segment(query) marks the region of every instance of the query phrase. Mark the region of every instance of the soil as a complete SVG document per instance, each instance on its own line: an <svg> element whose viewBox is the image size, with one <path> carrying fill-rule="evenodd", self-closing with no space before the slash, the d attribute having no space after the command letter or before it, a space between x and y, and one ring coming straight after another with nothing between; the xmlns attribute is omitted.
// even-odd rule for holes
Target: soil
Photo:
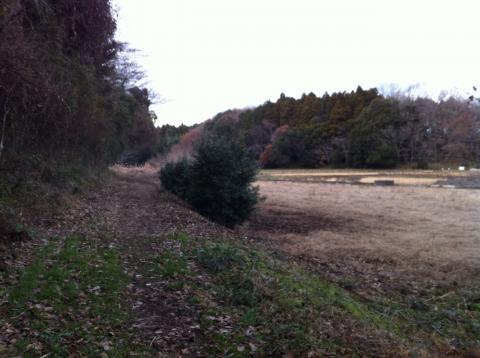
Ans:
<svg viewBox="0 0 480 358"><path fill-rule="evenodd" d="M131 295L130 299L135 318L131 327L139 332L160 357L183 356L200 356L202 348L196 344L198 329L195 323L195 310L181 292L165 289L165 284L159 276L149 272L150 268L147 263L162 253L162 246L165 238L176 233L183 233L195 237L233 238L233 232L209 221L191 210L173 196L161 190L155 172L146 170L115 168L113 177L89 198L88 202L94 212L100 213L105 226L102 230L113 236L110 242L122 252L125 259L125 266L131 279L130 291Z"/></svg>

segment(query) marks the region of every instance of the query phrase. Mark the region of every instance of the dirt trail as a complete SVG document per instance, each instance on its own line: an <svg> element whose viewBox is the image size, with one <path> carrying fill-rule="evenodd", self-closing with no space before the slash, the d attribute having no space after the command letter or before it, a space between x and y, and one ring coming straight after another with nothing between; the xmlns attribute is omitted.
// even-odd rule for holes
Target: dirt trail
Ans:
<svg viewBox="0 0 480 358"><path fill-rule="evenodd" d="M191 210L173 196L161 190L156 168L149 166L139 168L114 167L104 180L89 192L72 195L61 192L62 203L67 202L66 206L52 207L52 211L24 210L22 214L25 226L31 229L35 234L32 240L22 241L15 249L16 257L7 259L0 246L0 261L8 263L8 267L21 272L34 261L35 253L53 237L62 238L78 235L84 236L97 242L99 246L114 247L120 251L124 268L131 279L124 299L131 308L133 320L127 323L127 328L137 334L142 342L153 349L158 357L193 356L205 356L204 349L197 340L199 326L196 322L196 311L182 290L172 290L162 275L154 271L155 265L166 250L167 237L176 233L187 234L193 238L203 237L225 239L233 237L235 233L211 222ZM0 338L0 357L2 347Z"/></svg>
<svg viewBox="0 0 480 358"><path fill-rule="evenodd" d="M126 237L165 236L179 231L195 236L221 235L222 237L229 232L220 226L214 224L199 215L188 209L174 197L165 192L160 191L160 186L157 177L148 171L143 172L134 168L130 170L115 171L112 179L108 182L97 192L89 198L96 210L104 216L113 232L120 237Z"/></svg>
<svg viewBox="0 0 480 358"><path fill-rule="evenodd" d="M159 182L153 170L138 169L114 168L114 174L101 188L87 199L92 211L97 213L101 221L102 230L112 236L109 241L120 249L125 259L125 266L131 279L130 290L130 299L135 318L131 328L139 332L150 346L158 352L158 356L201 356L201 347L196 345L197 326L195 322L196 314L194 309L188 302L188 297L184 297L182 293L166 289L165 285L158 273L152 272L151 262L162 254L162 244L165 238L172 234L180 232L196 237L228 238L232 236L232 232L207 220L187 208L170 195L160 190Z"/></svg>

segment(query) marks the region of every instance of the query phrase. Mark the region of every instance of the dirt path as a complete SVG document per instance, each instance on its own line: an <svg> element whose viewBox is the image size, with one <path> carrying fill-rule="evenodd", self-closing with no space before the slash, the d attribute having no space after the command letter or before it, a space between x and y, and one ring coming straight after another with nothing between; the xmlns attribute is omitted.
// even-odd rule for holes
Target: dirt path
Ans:
<svg viewBox="0 0 480 358"><path fill-rule="evenodd" d="M133 168L131 173L118 172L97 192L89 198L96 210L104 216L110 226L111 230L121 237L162 237L180 231L193 236L221 235L223 237L228 231L186 208L174 197L160 190L159 182L156 177L148 173L136 172Z"/></svg>
<svg viewBox="0 0 480 358"><path fill-rule="evenodd" d="M164 238L179 232L196 237L227 238L232 236L232 232L207 220L186 208L169 194L160 190L159 183L155 175L148 171L131 169L114 170L114 175L94 194L89 199L92 211L97 212L104 222L104 227L111 237L112 244L120 249L125 259L125 266L132 281L129 287L131 295L130 299L135 318L131 328L139 332L147 343L161 356L200 356L202 348L196 344L196 334L198 327L195 321L196 315L195 310L181 291L173 291L165 288L166 283L158 273L152 272L152 262L162 255Z"/></svg>
<svg viewBox="0 0 480 358"><path fill-rule="evenodd" d="M9 258L8 262L9 267L20 273L32 264L39 249L45 246L51 238L66 238L77 235L83 236L97 242L99 246L104 246L118 249L121 255L124 269L130 278L130 283L125 298L132 314L133 320L127 324L127 328L139 336L142 343L152 349L157 357L194 356L205 356L204 350L197 338L198 334L197 311L183 290L168 288L169 282L155 268L165 252L169 250L167 238L174 234L183 233L195 238L203 237L225 239L233 237L235 233L211 222L189 209L173 196L161 190L155 168L121 168L114 168L108 176L91 191L78 195L70 195L62 193L62 202L69 203L64 207L59 207L51 212L25 211L23 215L26 227L30 227L35 234L32 240L23 241L14 249L17 253L16 258ZM0 356L2 356L2 337L0 333ZM0 310L0 317L6 313Z"/></svg>

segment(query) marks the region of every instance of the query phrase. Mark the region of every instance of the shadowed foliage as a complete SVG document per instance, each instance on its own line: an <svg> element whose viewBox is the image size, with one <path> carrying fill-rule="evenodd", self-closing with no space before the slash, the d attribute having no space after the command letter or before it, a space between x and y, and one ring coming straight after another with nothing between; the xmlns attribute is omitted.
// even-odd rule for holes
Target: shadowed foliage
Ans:
<svg viewBox="0 0 480 358"><path fill-rule="evenodd" d="M185 159L175 163L168 164L160 171L160 177L164 188L185 200L201 214L224 225L231 227L246 220L253 210L258 200L258 191L251 185L257 173L257 165L244 146L235 141L230 141L223 137L218 138L206 137L201 141L197 147L192 160Z"/></svg>
<svg viewBox="0 0 480 358"><path fill-rule="evenodd" d="M155 144L154 126L149 108L150 102L148 90L137 87L131 82L120 81L122 64L120 55L127 47L114 39L116 24L109 0L86 0L81 2L70 0L7 0L0 3L0 94L1 168L12 174L20 162L26 163L25 158L37 157L39 165L25 166L22 171L37 172L55 162L91 166L102 166L117 160L126 153L141 152L144 158Z"/></svg>

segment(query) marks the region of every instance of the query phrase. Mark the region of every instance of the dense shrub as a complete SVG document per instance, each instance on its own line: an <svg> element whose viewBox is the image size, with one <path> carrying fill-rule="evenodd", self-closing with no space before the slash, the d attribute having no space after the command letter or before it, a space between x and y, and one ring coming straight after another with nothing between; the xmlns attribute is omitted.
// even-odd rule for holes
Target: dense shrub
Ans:
<svg viewBox="0 0 480 358"><path fill-rule="evenodd" d="M167 190L180 197L184 199L187 198L187 195L189 187L189 183L191 175L191 162L185 159L176 162L172 162L168 163L164 166L160 172L160 177L163 187Z"/></svg>
<svg viewBox="0 0 480 358"><path fill-rule="evenodd" d="M258 201L258 190L251 185L255 178L257 171L257 165L244 146L235 141L231 142L226 139L216 139L208 138L202 140L197 147L192 160L183 160L179 162L167 164L160 172L160 178L165 189L177 195L186 201L201 214L217 222L230 227L241 223L248 218Z"/></svg>
<svg viewBox="0 0 480 358"><path fill-rule="evenodd" d="M423 159L419 159L416 164L416 168L422 170L426 170L430 169L429 167L429 163L425 160Z"/></svg>

